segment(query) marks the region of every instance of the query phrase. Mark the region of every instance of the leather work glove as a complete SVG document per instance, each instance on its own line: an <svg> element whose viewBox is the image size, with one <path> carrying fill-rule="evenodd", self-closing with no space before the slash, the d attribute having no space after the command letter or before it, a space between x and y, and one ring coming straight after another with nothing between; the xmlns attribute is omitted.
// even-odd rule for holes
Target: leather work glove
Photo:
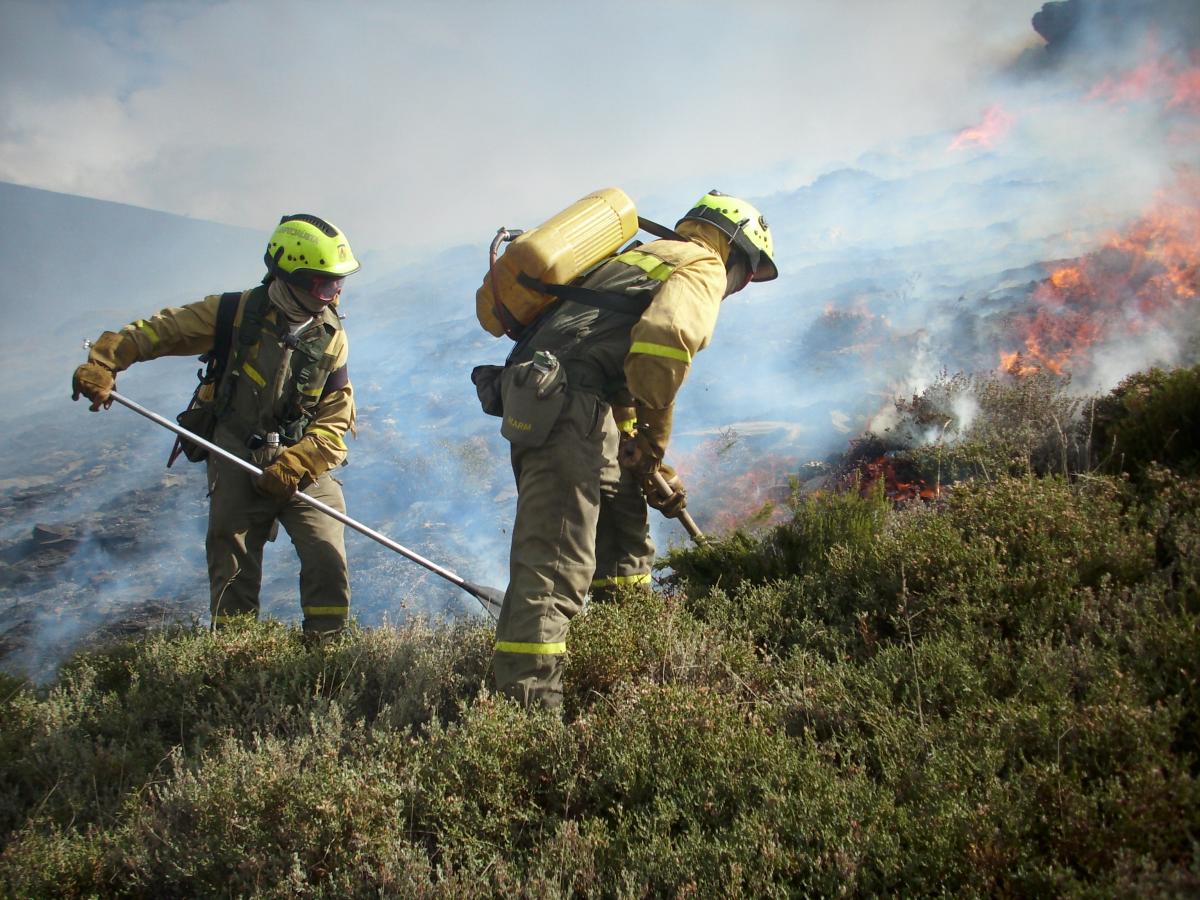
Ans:
<svg viewBox="0 0 1200 900"><path fill-rule="evenodd" d="M111 408L112 401L109 395L115 386L115 376L138 360L138 350L135 340L127 333L106 331L90 346L88 362L76 368L72 381L72 399L77 401L81 394L91 401L90 411Z"/></svg>
<svg viewBox="0 0 1200 900"><path fill-rule="evenodd" d="M88 362L77 367L72 378L72 399L78 401L81 395L91 401L90 411L98 411L102 408L107 409L112 405L110 393L115 386L114 372L99 364Z"/></svg>
<svg viewBox="0 0 1200 900"><path fill-rule="evenodd" d="M618 462L624 468L640 475L648 475L656 469L663 459L671 430L672 416L672 408L657 410L640 407L637 410L637 425L633 436L622 438L618 448Z"/></svg>
<svg viewBox="0 0 1200 900"><path fill-rule="evenodd" d="M678 518L686 506L686 490L681 480L672 467L661 463L655 473L645 476L642 482L643 491L649 506L660 511L666 518ZM654 474L661 475L670 492L664 493L653 478Z"/></svg>
<svg viewBox="0 0 1200 900"><path fill-rule="evenodd" d="M318 467L320 461L313 441L302 440L296 444L286 449L270 464L264 467L262 474L254 479L254 487L261 495L280 502L285 502L291 499L297 491L316 481L324 469Z"/></svg>

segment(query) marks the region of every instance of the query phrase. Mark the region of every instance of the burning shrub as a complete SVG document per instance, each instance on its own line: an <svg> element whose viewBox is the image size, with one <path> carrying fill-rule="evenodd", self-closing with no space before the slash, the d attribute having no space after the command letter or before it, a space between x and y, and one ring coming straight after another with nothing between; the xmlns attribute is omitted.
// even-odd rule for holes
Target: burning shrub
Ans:
<svg viewBox="0 0 1200 900"><path fill-rule="evenodd" d="M897 399L888 413L877 416L870 431L852 444L839 466L844 475L857 474L866 482L883 479L886 493L895 500L932 499L956 481L980 478L991 480L1005 475L1058 473L1069 474L1088 469L1087 400L1068 393L1069 378L1042 371L1015 373L942 374L927 390L908 399Z"/></svg>

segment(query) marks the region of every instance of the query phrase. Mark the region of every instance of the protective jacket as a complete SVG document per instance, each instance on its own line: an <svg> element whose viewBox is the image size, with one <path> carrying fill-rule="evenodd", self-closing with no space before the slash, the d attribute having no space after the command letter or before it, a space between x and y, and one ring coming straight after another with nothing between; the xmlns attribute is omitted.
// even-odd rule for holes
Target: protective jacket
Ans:
<svg viewBox="0 0 1200 900"><path fill-rule="evenodd" d="M243 292L234 321L233 343L222 384L214 386L216 398L224 397L213 441L227 451L251 460L253 437L275 431L284 435L284 445L307 439L327 471L341 464L348 454L344 436L356 420L353 390L347 374L348 342L336 313L327 306L314 317L293 301L282 283L274 280L268 289L270 299L257 342L245 348L240 343L248 302L255 289ZM165 308L148 319L140 319L122 329L136 342L139 362L164 356L202 354L211 349L216 331L220 295L212 295L186 306ZM311 319L311 323L298 334L298 348L289 348L278 336Z"/></svg>
<svg viewBox="0 0 1200 900"><path fill-rule="evenodd" d="M213 443L263 469L284 453L301 454L309 480L300 487L307 495L344 513L343 491L330 472L348 455L344 437L355 421L353 389L347 375L348 342L335 310L324 306L313 312L282 282L242 292L234 318L231 347L221 382L206 386L218 416ZM343 628L349 612L350 590L342 524L295 498L284 503L261 494L246 471L214 454L207 461L210 507L206 542L210 587L210 608L215 626L239 615L258 615L264 544L274 537L277 522L288 531L300 560L300 596L306 633L327 633ZM166 308L121 330L137 348L132 361L122 349L122 363L209 352L214 347L221 295L212 295L186 306ZM274 448L262 441L271 431L280 434L280 445Z"/></svg>
<svg viewBox="0 0 1200 900"><path fill-rule="evenodd" d="M565 366L569 388L594 393L613 405L660 412L670 409L695 357L711 340L726 287L725 258L729 252L727 240L712 227L691 228L689 241L658 240L627 251L598 267L580 285L586 288L648 300L648 305L640 317L568 300L559 303L510 356L510 363L528 361L537 350L551 350Z"/></svg>

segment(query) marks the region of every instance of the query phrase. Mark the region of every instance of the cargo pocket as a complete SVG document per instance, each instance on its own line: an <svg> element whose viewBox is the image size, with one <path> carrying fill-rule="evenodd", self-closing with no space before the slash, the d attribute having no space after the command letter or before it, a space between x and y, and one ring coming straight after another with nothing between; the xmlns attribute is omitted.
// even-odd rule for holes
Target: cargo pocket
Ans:
<svg viewBox="0 0 1200 900"><path fill-rule="evenodd" d="M537 447L543 445L562 412L566 398L566 377L562 365L547 353L550 363L538 359L508 366L500 378L503 415L501 434L514 445L524 447Z"/></svg>
<svg viewBox="0 0 1200 900"><path fill-rule="evenodd" d="M182 428L206 440L211 442L216 429L216 416L212 404L202 404L190 407L177 416L176 420ZM186 458L193 463L206 460L210 452L206 448L180 435L179 444Z"/></svg>

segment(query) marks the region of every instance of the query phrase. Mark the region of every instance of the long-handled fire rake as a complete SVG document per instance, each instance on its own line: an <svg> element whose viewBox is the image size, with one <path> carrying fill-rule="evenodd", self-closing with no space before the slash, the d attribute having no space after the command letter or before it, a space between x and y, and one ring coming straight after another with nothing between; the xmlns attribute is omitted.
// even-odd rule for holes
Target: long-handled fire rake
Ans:
<svg viewBox="0 0 1200 900"><path fill-rule="evenodd" d="M392 540L381 533L318 500L298 491L295 497L393 551L409 559L450 582L475 597L493 618L498 618L504 594L496 588L477 585L442 567ZM261 469L148 409L113 390L109 395L113 400L165 428L257 476L263 474Z"/></svg>

